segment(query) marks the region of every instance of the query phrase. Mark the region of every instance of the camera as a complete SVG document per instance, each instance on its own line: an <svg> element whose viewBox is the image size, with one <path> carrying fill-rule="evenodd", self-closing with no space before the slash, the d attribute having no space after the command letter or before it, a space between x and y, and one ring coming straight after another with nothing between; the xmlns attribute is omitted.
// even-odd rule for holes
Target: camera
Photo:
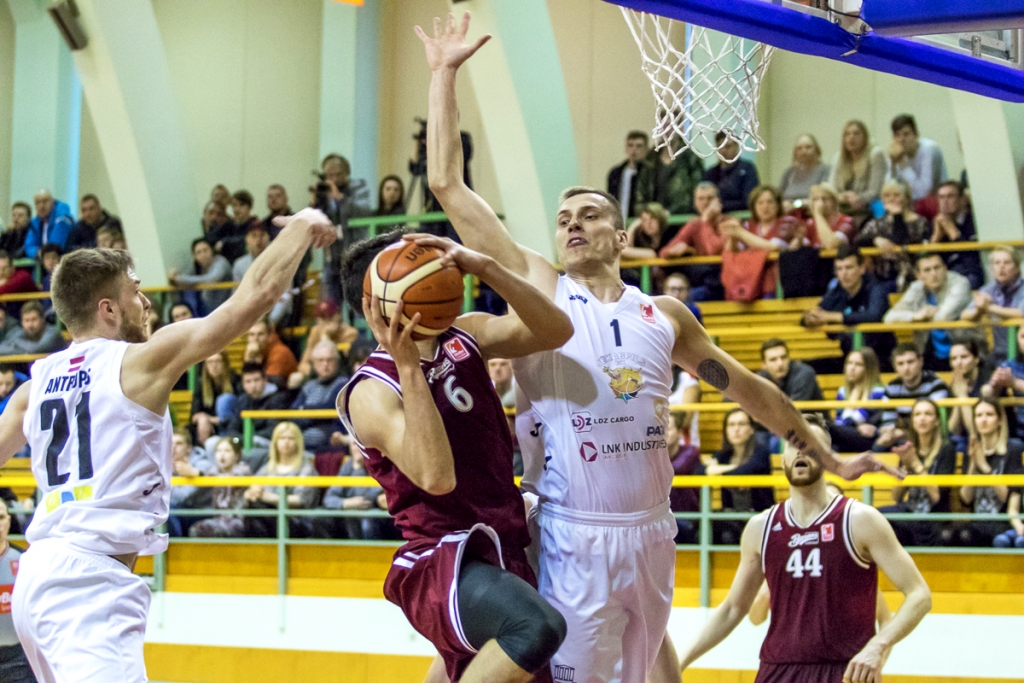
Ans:
<svg viewBox="0 0 1024 683"><path fill-rule="evenodd" d="M313 185L309 186L308 190L314 194L314 199L311 207L327 213L329 205L330 185L326 182L326 178L324 174L315 170L311 172L319 181Z"/></svg>

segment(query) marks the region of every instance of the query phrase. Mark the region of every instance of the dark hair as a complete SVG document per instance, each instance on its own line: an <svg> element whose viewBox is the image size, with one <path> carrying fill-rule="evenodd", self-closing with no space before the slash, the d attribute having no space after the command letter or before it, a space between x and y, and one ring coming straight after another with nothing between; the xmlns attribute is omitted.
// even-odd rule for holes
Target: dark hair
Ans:
<svg viewBox="0 0 1024 683"><path fill-rule="evenodd" d="M41 318L45 317L45 312L41 304L35 300L30 300L23 305L20 312L20 316L23 316L27 313L36 313Z"/></svg>
<svg viewBox="0 0 1024 683"><path fill-rule="evenodd" d="M621 206L617 198L605 191L597 188L586 186L573 186L566 189L560 194L558 202L560 205L572 197L584 194L596 194L608 201L612 208L612 217L615 230L625 230L625 226Z"/></svg>
<svg viewBox="0 0 1024 683"><path fill-rule="evenodd" d="M120 287L127 277L127 271L135 265L128 251L96 248L76 250L65 256L54 271L51 286L51 296L54 309L58 317L73 334L85 330L91 326L95 319L97 302L105 298L118 299Z"/></svg>
<svg viewBox="0 0 1024 683"><path fill-rule="evenodd" d="M402 206L404 212L405 198L405 188L402 179L396 175L393 174L383 177L379 185L378 196L378 211L384 210L383 190L386 183L390 181L394 181L398 183L401 193L396 206Z"/></svg>
<svg viewBox="0 0 1024 683"><path fill-rule="evenodd" d="M177 302L171 306L172 313L175 308L180 307L185 307L189 312L191 317L195 317L195 312L192 306L187 302L182 300Z"/></svg>
<svg viewBox="0 0 1024 683"><path fill-rule="evenodd" d="M784 215L781 193L771 185L759 185L752 190L748 196L748 209L751 215L751 219L755 225L759 218L756 212L756 203L765 192L771 194L776 204L777 210L776 220Z"/></svg>
<svg viewBox="0 0 1024 683"><path fill-rule="evenodd" d="M191 242L190 248L190 252L194 252L195 248L200 244L205 243L212 248L212 246L208 240L204 237L200 237L195 239Z"/></svg>
<svg viewBox="0 0 1024 683"><path fill-rule="evenodd" d="M916 270L923 261L928 259L935 258L939 258L945 267L945 262L940 253L934 252L925 251L918 254L914 261L914 266Z"/></svg>
<svg viewBox="0 0 1024 683"><path fill-rule="evenodd" d="M265 371L263 366L260 362L247 361L242 365L241 372L243 376L247 374L258 373L262 376L265 376Z"/></svg>
<svg viewBox="0 0 1024 683"><path fill-rule="evenodd" d="M729 133L725 130L721 130L715 134L715 140L716 146L720 146L726 139L730 137Z"/></svg>
<svg viewBox="0 0 1024 683"><path fill-rule="evenodd" d="M643 139L645 145L649 144L649 138L646 132L639 130L632 130L627 134L626 139L628 141L636 139Z"/></svg>
<svg viewBox="0 0 1024 683"><path fill-rule="evenodd" d="M13 262L13 258L11 256L7 251L1 250L0 251L0 261L4 261L4 260Z"/></svg>
<svg viewBox="0 0 1024 683"><path fill-rule="evenodd" d="M786 349L787 353L789 352L788 345L784 340L777 338L771 338L762 343L760 353L762 361L764 360L766 352L771 349L781 347Z"/></svg>
<svg viewBox="0 0 1024 683"><path fill-rule="evenodd" d="M18 201L13 203L11 207L12 211L16 208L23 208L26 212L29 218L33 217L32 216L32 208L27 202Z"/></svg>
<svg viewBox="0 0 1024 683"><path fill-rule="evenodd" d="M864 262L864 258L860 251L859 247L844 242L839 245L835 259L835 261L844 260L851 257L855 258L858 265L862 265Z"/></svg>
<svg viewBox="0 0 1024 683"><path fill-rule="evenodd" d="M232 200L236 201L251 208L252 208L254 201L252 194L248 191L243 189L235 192L232 196Z"/></svg>
<svg viewBox="0 0 1024 683"><path fill-rule="evenodd" d="M14 366L7 363L0 363L0 375L10 373L14 373L15 371Z"/></svg>
<svg viewBox="0 0 1024 683"><path fill-rule="evenodd" d="M738 407L729 410L725 415L723 421L722 444L722 450L730 455L730 461L733 461L737 456L734 447L728 440L727 426L730 417L735 414L742 414L746 416L749 424L753 432L754 428L754 419L742 408ZM743 453L738 454L738 461L731 463L739 466L749 460L752 455L757 442L756 432L752 433L745 444Z"/></svg>
<svg viewBox="0 0 1024 683"><path fill-rule="evenodd" d="M37 257L40 262L42 261L44 255L51 253L57 254L59 256L63 256L64 252L60 245L53 243L47 243L40 247L37 253Z"/></svg>
<svg viewBox="0 0 1024 683"><path fill-rule="evenodd" d="M278 189L284 192L287 194L286 188L282 185L278 183L274 183L270 185L269 185L267 189L268 191L272 189Z"/></svg>
<svg viewBox="0 0 1024 683"><path fill-rule="evenodd" d="M357 243L350 247L343 256L340 271L341 282L345 301L353 311L362 314L363 282L367 270L378 253L399 240L409 231L402 229L397 229Z"/></svg>
<svg viewBox="0 0 1024 683"><path fill-rule="evenodd" d="M907 341L909 342L902 342L896 345L892 352L891 358L894 364L897 357L907 353L913 353L920 358L921 354L916 344L913 342Z"/></svg>
<svg viewBox="0 0 1024 683"><path fill-rule="evenodd" d="M328 153L323 159L321 163L321 171L326 166L329 161L336 160L341 164L343 173L346 175L351 175L351 168L347 159L343 156L337 153Z"/></svg>
<svg viewBox="0 0 1024 683"><path fill-rule="evenodd" d="M945 187L952 187L956 189L958 193L958 195L962 197L964 193L964 189L963 184L956 180L951 179L940 183L936 189L936 194L940 190Z"/></svg>
<svg viewBox="0 0 1024 683"><path fill-rule="evenodd" d="M895 134L904 128L909 127L911 128L915 135L919 134L915 119L912 115L906 114L901 114L894 118L891 123L891 131Z"/></svg>
<svg viewBox="0 0 1024 683"><path fill-rule="evenodd" d="M987 341L979 336L976 332L970 331L957 330L951 334L950 349L954 346L960 345L966 348L968 352L981 362L988 350Z"/></svg>
<svg viewBox="0 0 1024 683"><path fill-rule="evenodd" d="M100 204L99 200L95 194L89 193L82 196L80 200L80 204L88 201L92 201L98 204Z"/></svg>

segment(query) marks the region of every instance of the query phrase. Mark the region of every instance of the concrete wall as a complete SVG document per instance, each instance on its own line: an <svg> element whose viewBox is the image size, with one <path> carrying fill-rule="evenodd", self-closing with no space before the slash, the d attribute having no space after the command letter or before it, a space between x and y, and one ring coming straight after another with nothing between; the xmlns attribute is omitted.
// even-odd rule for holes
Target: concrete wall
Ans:
<svg viewBox="0 0 1024 683"><path fill-rule="evenodd" d="M6 2L0 2L0 215L5 224L9 219L9 204L19 199L32 203L30 198L10 198L11 172L11 155L13 112L14 59L15 51L14 41L15 33L14 22Z"/></svg>

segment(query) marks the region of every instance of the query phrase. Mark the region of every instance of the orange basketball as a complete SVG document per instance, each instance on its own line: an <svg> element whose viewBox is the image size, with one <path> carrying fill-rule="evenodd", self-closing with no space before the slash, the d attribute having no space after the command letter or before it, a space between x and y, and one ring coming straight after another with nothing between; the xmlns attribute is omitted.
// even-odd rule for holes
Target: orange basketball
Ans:
<svg viewBox="0 0 1024 683"><path fill-rule="evenodd" d="M442 249L402 240L381 251L374 259L364 276L363 291L366 296L377 295L380 299L383 317L389 321L399 300L404 302L402 325L408 324L414 314L419 313L422 318L414 330L414 338L420 339L437 335L449 328L462 312L464 291L462 273L455 265L441 265Z"/></svg>

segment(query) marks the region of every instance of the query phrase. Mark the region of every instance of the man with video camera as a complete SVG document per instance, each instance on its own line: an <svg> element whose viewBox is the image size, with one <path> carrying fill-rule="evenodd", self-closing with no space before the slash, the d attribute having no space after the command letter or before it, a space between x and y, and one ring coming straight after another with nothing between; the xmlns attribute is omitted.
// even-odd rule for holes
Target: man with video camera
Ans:
<svg viewBox="0 0 1024 683"><path fill-rule="evenodd" d="M340 154L330 153L322 160L318 182L310 187L312 207L323 211L339 230L339 238L325 251L324 280L328 297L337 304L342 301L340 280L337 275L342 255L347 248L356 242L365 239L368 235L366 228L348 228L349 219L372 214L369 188L365 180L350 178L351 168L347 159Z"/></svg>

